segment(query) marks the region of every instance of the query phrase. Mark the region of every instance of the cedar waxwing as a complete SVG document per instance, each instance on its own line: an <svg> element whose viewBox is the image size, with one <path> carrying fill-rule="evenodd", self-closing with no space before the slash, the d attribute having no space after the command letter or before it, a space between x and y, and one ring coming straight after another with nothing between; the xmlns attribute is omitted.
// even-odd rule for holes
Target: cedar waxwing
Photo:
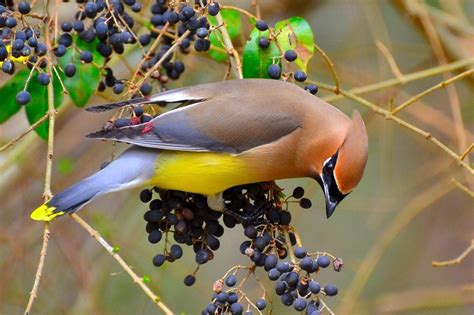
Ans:
<svg viewBox="0 0 474 315"><path fill-rule="evenodd" d="M357 186L363 174L368 155L368 141L365 126L359 113L355 110L351 119L337 109L299 87L282 81L259 79L245 79L200 85L163 92L149 97L111 104L92 107L88 111L102 111L125 106L137 106L151 104L181 103L185 106L167 112L145 123L117 128L107 128L87 136L93 138L134 144L115 160L98 172L55 195L50 201L36 209L31 215L31 219L48 221L59 215L76 211L100 195L139 186L152 186L207 195L209 206L216 210L223 210L222 192L228 188L238 185L289 178L310 177L316 179L324 190L327 217L331 216L339 202Z"/></svg>

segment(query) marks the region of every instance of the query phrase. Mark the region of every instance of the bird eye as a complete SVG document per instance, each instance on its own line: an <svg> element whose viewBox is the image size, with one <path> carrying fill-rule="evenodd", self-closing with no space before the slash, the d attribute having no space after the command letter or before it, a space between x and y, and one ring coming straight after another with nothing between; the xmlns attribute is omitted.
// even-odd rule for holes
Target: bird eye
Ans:
<svg viewBox="0 0 474 315"><path fill-rule="evenodd" d="M333 169L333 164L331 163L327 163L329 164L326 164L324 168L323 169L323 170L326 175L330 175L331 174Z"/></svg>

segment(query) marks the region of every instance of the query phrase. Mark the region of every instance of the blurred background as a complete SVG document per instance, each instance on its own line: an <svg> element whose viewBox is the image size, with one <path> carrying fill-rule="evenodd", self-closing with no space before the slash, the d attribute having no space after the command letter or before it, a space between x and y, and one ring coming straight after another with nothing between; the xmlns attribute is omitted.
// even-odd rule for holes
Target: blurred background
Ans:
<svg viewBox="0 0 474 315"><path fill-rule="evenodd" d="M363 115L369 134L370 151L366 174L358 189L343 201L330 221L325 218L323 196L318 185L308 179L281 181L280 185L290 191L297 185L303 185L314 206L306 211L295 206L292 213L304 244L311 251L328 251L344 260L344 270L339 273L327 271L320 274L320 283L335 283L339 289L338 296L324 300L338 314L474 314L474 255L468 256L461 264L442 268L432 268L431 261L452 259L465 250L474 237L474 199L451 182L452 178L468 186L473 177L458 167L454 159L421 136L392 122L352 101L337 99L330 102L348 114L357 108ZM387 59L391 54L402 75L438 66L439 61L420 20L417 1L353 1L259 0L262 16L269 24L293 16L302 16L312 25L317 44L325 50L335 64L343 89L350 89L393 79L395 75ZM51 238L38 294L33 308L34 314L154 314L160 312L104 249L73 220L65 217L50 223ZM95 228L113 245L119 246L122 257L140 275L148 275L151 279L150 286L172 310L178 313L197 314L211 299L213 281L221 277L232 265L247 263L248 259L239 253L239 244L245 239L241 227L226 230L214 260L200 268L194 287L183 286L183 277L195 270L192 248L185 248L183 260L156 269L151 263L152 257L161 251L163 245L148 244L143 217L147 207L139 202L138 191L118 193L100 198L81 211L80 215ZM43 225L29 219L30 211L41 204L45 168L46 142L31 133L12 148L0 154L0 195L1 199L0 242L0 314L23 313L33 283L41 246ZM84 138L85 134L99 129L111 114L93 114L69 105L57 118L52 189L55 193L97 170L101 164L126 147ZM474 139L474 77L470 76L454 84L460 107L459 112L445 88L428 95L399 114L401 118L430 133L456 152L462 153ZM431 18L449 62L474 57L474 1L432 0L421 3ZM193 53L183 58L187 71L181 79L169 84L169 88L222 80L227 67L201 55ZM442 74L382 88L363 96L387 110L391 101L397 105L444 79ZM0 127L0 143L6 143L28 127L25 113L21 112ZM324 60L316 53L309 65L308 78L333 85L332 76ZM224 1L220 4L231 4L255 12L250 1ZM291 312L275 298L273 314L284 314ZM107 102L112 96L94 96L89 105ZM73 10L64 9L63 19L71 18ZM331 96L330 92L320 90L319 96ZM247 292L259 291L251 284ZM2 73L0 83L9 78ZM274 287L266 282L271 295Z"/></svg>

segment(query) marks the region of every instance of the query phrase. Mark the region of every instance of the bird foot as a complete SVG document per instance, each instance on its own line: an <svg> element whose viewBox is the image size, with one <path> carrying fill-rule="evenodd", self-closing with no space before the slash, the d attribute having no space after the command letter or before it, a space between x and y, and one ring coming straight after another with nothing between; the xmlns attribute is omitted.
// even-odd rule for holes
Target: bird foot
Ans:
<svg viewBox="0 0 474 315"><path fill-rule="evenodd" d="M239 213L236 212L231 210L226 207L224 208L223 213L233 218L239 223L243 225L254 224L260 217L263 214L272 206L268 205L265 205L267 206L261 206L253 210L252 212L243 214Z"/></svg>

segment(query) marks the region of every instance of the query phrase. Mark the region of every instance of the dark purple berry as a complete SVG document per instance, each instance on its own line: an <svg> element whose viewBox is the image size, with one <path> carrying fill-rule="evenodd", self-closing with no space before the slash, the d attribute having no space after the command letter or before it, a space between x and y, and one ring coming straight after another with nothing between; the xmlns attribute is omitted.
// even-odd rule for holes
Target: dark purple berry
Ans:
<svg viewBox="0 0 474 315"><path fill-rule="evenodd" d="M92 62L93 58L92 54L91 52L87 50L84 50L80 52L80 60L81 60L86 63L88 63Z"/></svg>
<svg viewBox="0 0 474 315"><path fill-rule="evenodd" d="M27 2L20 2L18 5L18 11L22 14L28 14L31 10L30 4Z"/></svg>
<svg viewBox="0 0 474 315"><path fill-rule="evenodd" d="M38 81L40 84L45 86L49 84L50 80L50 78L48 74L44 72L43 72L39 74L38 75Z"/></svg>
<svg viewBox="0 0 474 315"><path fill-rule="evenodd" d="M187 275L184 280L184 284L187 286L191 286L195 283L196 279L194 275Z"/></svg>
<svg viewBox="0 0 474 315"><path fill-rule="evenodd" d="M270 46L270 42L268 38L262 36L259 40L258 44L259 46L260 47L264 49L268 48Z"/></svg>
<svg viewBox="0 0 474 315"><path fill-rule="evenodd" d="M333 296L337 295L338 291L338 289L335 285L331 284L329 284L324 287L324 292L329 296Z"/></svg>
<svg viewBox="0 0 474 315"><path fill-rule="evenodd" d="M300 82L304 82L307 78L307 77L306 73L300 70L296 70L294 73L294 77L296 81Z"/></svg>
<svg viewBox="0 0 474 315"><path fill-rule="evenodd" d="M162 266L165 261L166 261L166 257L162 254L157 254L159 255L154 256L153 261L153 265L157 267Z"/></svg>
<svg viewBox="0 0 474 315"><path fill-rule="evenodd" d="M281 70L280 66L276 64L273 64L269 66L267 71L270 78L275 79L279 79L281 74Z"/></svg>
<svg viewBox="0 0 474 315"><path fill-rule="evenodd" d="M219 13L220 7L218 3L216 2L214 2L210 4L209 3L208 10L209 15L214 16L215 16Z"/></svg>
<svg viewBox="0 0 474 315"><path fill-rule="evenodd" d="M310 200L307 198L302 198L299 202L299 204L302 208L307 209L311 208L312 204Z"/></svg>
<svg viewBox="0 0 474 315"><path fill-rule="evenodd" d="M237 283L237 279L235 275L229 275L225 280L225 282L228 287L232 287Z"/></svg>
<svg viewBox="0 0 474 315"><path fill-rule="evenodd" d="M325 256L320 256L317 258L317 262L320 267L325 268L329 266L330 264L330 259L329 257L324 255Z"/></svg>
<svg viewBox="0 0 474 315"><path fill-rule="evenodd" d="M314 95L317 94L318 90L318 87L316 85L312 84L305 86L305 90L306 90L310 93Z"/></svg>
<svg viewBox="0 0 474 315"><path fill-rule="evenodd" d="M67 77L71 77L75 75L76 71L76 68L74 64L69 64L65 67L64 72Z"/></svg>
<svg viewBox="0 0 474 315"><path fill-rule="evenodd" d="M268 25L263 20L259 20L258 22L257 20L255 27L256 25L256 28L260 31L266 31L268 29Z"/></svg>
<svg viewBox="0 0 474 315"><path fill-rule="evenodd" d="M295 61L297 57L297 53L293 50L287 50L286 52L285 50L284 57L287 61L291 62Z"/></svg>
<svg viewBox="0 0 474 315"><path fill-rule="evenodd" d="M24 90L17 93L16 98L17 103L21 105L25 105L29 103L31 100L31 96L29 92Z"/></svg>

